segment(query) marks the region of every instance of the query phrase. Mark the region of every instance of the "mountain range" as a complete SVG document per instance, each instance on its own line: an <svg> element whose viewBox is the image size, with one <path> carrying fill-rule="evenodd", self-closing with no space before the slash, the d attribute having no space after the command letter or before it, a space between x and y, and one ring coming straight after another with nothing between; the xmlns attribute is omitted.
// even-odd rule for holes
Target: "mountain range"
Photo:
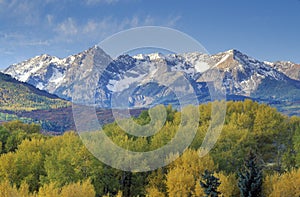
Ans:
<svg viewBox="0 0 300 197"><path fill-rule="evenodd" d="M300 115L300 65L295 63L282 61L274 62L266 62L257 60L237 50L231 50L212 55L195 52L182 54L162 54L158 53L148 54L141 54L133 56L125 54L114 59L107 54L97 45L80 53L63 58L59 58L45 54L30 59L8 67L3 72L22 82L26 82L37 88L67 100L78 102L91 102L101 108L123 107L139 108L150 107L159 103L178 105L178 93L187 94L186 98L191 98L188 92L194 92L199 102L206 102L211 100L209 82L205 76L206 70L217 70L219 74L222 88L228 100L242 100L247 98L272 105L281 111L289 115ZM165 83L176 83L176 94L166 85L158 83L161 81ZM190 87L183 83L177 83L182 76L188 80ZM163 75L165 73L173 73L173 77ZM93 87L97 87L92 91L87 91Z"/></svg>

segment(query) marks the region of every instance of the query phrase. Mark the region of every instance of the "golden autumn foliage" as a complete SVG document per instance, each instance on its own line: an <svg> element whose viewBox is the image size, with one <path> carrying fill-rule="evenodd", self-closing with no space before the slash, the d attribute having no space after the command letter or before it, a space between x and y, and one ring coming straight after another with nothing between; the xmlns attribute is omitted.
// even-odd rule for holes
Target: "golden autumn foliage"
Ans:
<svg viewBox="0 0 300 197"><path fill-rule="evenodd" d="M59 190L56 186L56 184L52 182L53 183L46 184L42 186L39 190L37 195L35 196L40 197L55 197L59 196Z"/></svg>
<svg viewBox="0 0 300 197"><path fill-rule="evenodd" d="M61 197L94 197L95 195L95 193L93 185L91 184L89 180L88 180L81 183L79 182L67 185L63 187L62 188L60 194Z"/></svg>
<svg viewBox="0 0 300 197"><path fill-rule="evenodd" d="M81 182L73 183L66 185L61 188L56 187L56 184L54 183L47 184L40 188L38 192L30 193L29 190L28 184L24 183L25 184L21 184L20 188L16 189L18 188L16 186L12 186L8 181L4 181L0 183L0 196L3 197L84 197L95 197L96 194L93 186L90 182L90 180L85 180L87 181Z"/></svg>
<svg viewBox="0 0 300 197"><path fill-rule="evenodd" d="M239 196L239 190L237 182L238 182L237 177L236 179L235 174L232 173L227 175L225 173L219 172L221 173L216 173L215 177L219 178L221 184L220 185L218 188L218 191L222 193L220 194L225 197L230 196Z"/></svg>
<svg viewBox="0 0 300 197"><path fill-rule="evenodd" d="M300 169L294 169L289 172L285 173L284 173L280 175L277 173L273 174L275 175L270 175L266 177L263 185L264 187L264 195L270 197L294 196L300 196Z"/></svg>
<svg viewBox="0 0 300 197"><path fill-rule="evenodd" d="M151 197L158 196L163 197L166 195L164 193L160 191L156 188L152 187L148 188L146 190L147 193L146 195L147 197Z"/></svg>
<svg viewBox="0 0 300 197"><path fill-rule="evenodd" d="M216 168L212 159L209 155L203 156L205 157L200 158L197 151L193 150L187 150L183 155L172 163L169 168L168 172L166 176L167 178L166 182L168 194L170 196L189 196L198 193L200 196L199 188L196 192L196 188L199 183L198 179L200 175L207 169L212 170L216 169Z"/></svg>
<svg viewBox="0 0 300 197"><path fill-rule="evenodd" d="M166 155L165 161L173 161L169 165L149 172L139 173L130 173L115 169L103 163L93 156L86 148L78 135L74 132L67 132L60 136L44 136L35 132L39 129L36 125L28 125L18 122L10 122L0 127L0 197L47 197L66 196L70 197L83 196L163 196L204 196L204 190L200 187L201 174L206 170L217 172L213 175L222 182L218 188L222 196L239 196L236 173L240 170L248 150L256 150L263 165L264 175L263 192L265 196L299 196L300 175L299 171L300 117L288 117L267 106L247 100L244 102L227 102L227 108L225 122L222 132L212 150L205 157L199 157L198 152L210 124L211 104L207 104L199 106L201 114L196 135L191 144L179 158L172 160L180 154L176 153ZM160 131L150 137L137 137L127 134L115 123L104 126L104 131L110 139L121 147L125 147L133 151L147 151L154 150L165 145L173 139L176 134L181 115L168 105L168 119ZM149 119L146 112L134 121L145 125ZM114 160L114 153L110 151L109 156ZM145 161L144 165L149 165ZM186 137L183 133L182 138Z"/></svg>
<svg viewBox="0 0 300 197"><path fill-rule="evenodd" d="M0 195L3 197L18 197L19 195L19 193L16 187L10 186L12 185L8 182L10 181L2 181L0 184Z"/></svg>

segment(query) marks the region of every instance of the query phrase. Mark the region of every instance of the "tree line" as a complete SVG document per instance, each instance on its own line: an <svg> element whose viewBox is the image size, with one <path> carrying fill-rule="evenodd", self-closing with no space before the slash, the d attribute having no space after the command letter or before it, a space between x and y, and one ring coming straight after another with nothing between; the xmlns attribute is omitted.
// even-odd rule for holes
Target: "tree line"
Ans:
<svg viewBox="0 0 300 197"><path fill-rule="evenodd" d="M152 171L139 173L133 172L126 172L115 169L102 163L89 152L75 132L67 132L60 136L49 136L40 134L40 126L33 124L25 124L19 121L4 123L0 128L0 196L24 196L28 197L45 196L185 196L266 196L274 197L279 196L300 196L300 117L288 117L279 113L276 109L246 99L244 102L227 102L227 108L225 122L221 135L213 149L205 157L199 157L198 152L211 120L211 103L199 105L200 116L198 129L193 141L187 150L177 159L167 166ZM167 106L167 120L161 130L151 137L137 137L127 134L115 123L108 124L102 129L113 142L121 147L134 151L147 151L154 150L165 145L174 137L181 118L181 113ZM142 125L150 121L149 113L146 111L133 120ZM171 154L165 159L171 159L176 156Z"/></svg>

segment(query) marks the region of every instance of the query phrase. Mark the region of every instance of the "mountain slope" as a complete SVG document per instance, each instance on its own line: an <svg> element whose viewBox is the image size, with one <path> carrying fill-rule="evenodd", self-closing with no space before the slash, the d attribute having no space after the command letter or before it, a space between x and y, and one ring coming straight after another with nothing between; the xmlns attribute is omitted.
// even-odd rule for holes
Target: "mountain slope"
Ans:
<svg viewBox="0 0 300 197"><path fill-rule="evenodd" d="M20 82L8 75L0 73L0 109L3 110L21 111L24 110L29 111L39 109L47 109L64 107L70 104L66 101L61 99L54 95L50 94L45 91L38 90L33 86L26 83Z"/></svg>
<svg viewBox="0 0 300 197"><path fill-rule="evenodd" d="M274 63L267 62L265 63L273 67L277 70L283 73L292 79L296 80L300 80L300 64L296 64L291 62L279 61L278 61Z"/></svg>
<svg viewBox="0 0 300 197"><path fill-rule="evenodd" d="M218 54L213 56L213 58L218 60L216 66L219 69L223 76L223 83L226 88L227 94L231 94L245 96L258 99L268 99L270 98L280 100L292 100L300 98L300 82L292 79L287 76L275 68L265 63L254 59L236 50L231 50L224 53ZM295 92L292 95L291 92Z"/></svg>

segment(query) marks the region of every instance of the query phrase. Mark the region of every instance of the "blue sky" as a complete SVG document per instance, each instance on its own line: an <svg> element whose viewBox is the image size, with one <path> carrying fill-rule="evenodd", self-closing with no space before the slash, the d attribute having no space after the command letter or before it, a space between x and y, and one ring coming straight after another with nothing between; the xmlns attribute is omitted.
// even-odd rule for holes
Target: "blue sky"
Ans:
<svg viewBox="0 0 300 197"><path fill-rule="evenodd" d="M105 38L115 33L129 28L147 25L157 25L175 28L191 36L197 40L211 53L216 53L234 48L260 60L274 61L281 60L289 60L300 64L300 0L211 0L193 0L189 1L153 0L83 0L79 1L65 0L0 0L0 70L10 65L43 53L63 57L80 52L98 43Z"/></svg>

